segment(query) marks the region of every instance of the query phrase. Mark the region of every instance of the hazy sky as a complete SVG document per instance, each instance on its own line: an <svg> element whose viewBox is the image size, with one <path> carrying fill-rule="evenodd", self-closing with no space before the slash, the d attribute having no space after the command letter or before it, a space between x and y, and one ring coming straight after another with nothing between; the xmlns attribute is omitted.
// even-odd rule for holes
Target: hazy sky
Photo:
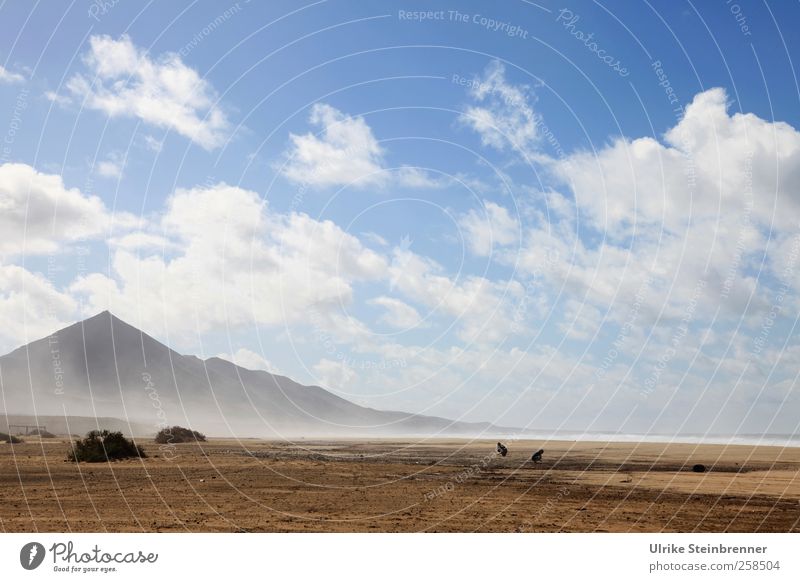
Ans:
<svg viewBox="0 0 800 582"><path fill-rule="evenodd" d="M243 366L277 371L304 383L319 383L362 405L538 428L671 432L796 432L800 421L798 317L800 266L800 93L792 62L798 62L798 4L747 2L393 2L145 3L112 0L66 4L6 2L0 6L0 342L2 353L106 308L180 351L205 357L224 354Z"/></svg>

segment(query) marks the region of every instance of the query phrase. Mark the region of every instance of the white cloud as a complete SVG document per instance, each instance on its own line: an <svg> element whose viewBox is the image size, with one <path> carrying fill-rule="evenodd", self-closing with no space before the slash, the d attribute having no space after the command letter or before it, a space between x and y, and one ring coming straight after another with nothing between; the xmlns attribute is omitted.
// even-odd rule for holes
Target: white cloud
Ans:
<svg viewBox="0 0 800 582"><path fill-rule="evenodd" d="M498 61L493 61L487 68L483 78L471 86L470 95L480 104L470 106L465 109L460 118L462 122L480 135L483 144L502 151L509 145L514 150L525 153L533 150L539 138L536 114L530 104L533 99L527 86L523 85L519 86L509 83L505 77L505 67Z"/></svg>
<svg viewBox="0 0 800 582"><path fill-rule="evenodd" d="M510 252L501 255L503 261L518 268L581 303L586 302L603 312L610 309L608 319L622 324L643 281L650 279L641 300L640 322L671 324L684 317L688 305L698 302L694 322L719 312L717 317L758 321L774 297L776 284L763 274L756 278L763 256L776 277L784 266L789 236L796 228L800 186L800 133L785 123L765 121L751 114L728 114L724 90L714 89L696 95L680 121L666 133L663 143L652 138L619 139L594 153L578 152L560 160L551 160L549 166L572 192L571 198L551 191L547 196L549 215L542 214L532 223L526 224L521 254ZM567 313L561 330L572 330Z"/></svg>
<svg viewBox="0 0 800 582"><path fill-rule="evenodd" d="M664 135L664 144L652 138L620 139L596 152L580 152L553 164L556 174L574 190L576 203L596 227L606 230L613 236L626 235L634 224L663 226L674 232L680 232L691 223L732 213L740 215L753 200L751 218L766 227L771 224L780 228L793 227L800 205L800 133L788 124L763 120L752 114L728 114L726 92L717 88L699 93L687 107L681 120Z"/></svg>
<svg viewBox="0 0 800 582"><path fill-rule="evenodd" d="M316 375L317 381L321 385L335 391L343 390L347 391L352 383L357 379L357 373L343 361L335 361L327 359L322 359L315 365L313 369Z"/></svg>
<svg viewBox="0 0 800 582"><path fill-rule="evenodd" d="M562 313L563 318L559 325L559 329L568 337L575 340L589 340L599 331L602 324L602 314L599 310L588 303L578 301L574 299L568 299L565 303Z"/></svg>
<svg viewBox="0 0 800 582"><path fill-rule="evenodd" d="M381 181L383 150L364 119L360 117L350 117L327 104L319 103L312 107L309 122L314 126L321 128L321 134L290 135L292 147L288 154L288 160L282 171L287 178L295 182L321 186L348 184L356 182L363 186L377 183Z"/></svg>
<svg viewBox="0 0 800 582"><path fill-rule="evenodd" d="M368 301L369 304L383 307L386 311L380 316L379 320L384 322L393 327L406 330L422 326L422 319L419 313L415 308L400 300L395 298L384 296L379 296Z"/></svg>
<svg viewBox="0 0 800 582"><path fill-rule="evenodd" d="M163 140L160 140L150 135L145 135L144 140L145 146L150 150L156 153L160 153L163 148Z"/></svg>
<svg viewBox="0 0 800 582"><path fill-rule="evenodd" d="M19 266L13 265L0 265L0 354L4 354L12 349L41 338L58 329L72 323L78 305L72 297L57 290L45 276L31 272Z"/></svg>
<svg viewBox="0 0 800 582"><path fill-rule="evenodd" d="M246 348L240 348L232 355L224 353L218 355L217 357L224 359L244 368L252 370L260 370L268 372L272 374L281 375L280 370L269 361L259 354Z"/></svg>
<svg viewBox="0 0 800 582"><path fill-rule="evenodd" d="M378 245L382 247L386 247L390 245L385 238L378 234L371 231L361 233L361 236L365 239Z"/></svg>
<svg viewBox="0 0 800 582"><path fill-rule="evenodd" d="M443 186L447 181L433 177L422 169L406 166L391 168L386 165L384 159L385 152L375 137L371 128L362 117L349 116L327 104L317 103L312 107L309 119L310 124L320 129L319 134L309 133L302 135L290 134L291 146L285 157L285 163L278 168L285 177L294 182L318 187L351 185L363 188L369 186L383 186L388 183L415 188L434 188Z"/></svg>
<svg viewBox="0 0 800 582"><path fill-rule="evenodd" d="M67 106L71 102L70 98L65 96L59 95L52 91L45 91L45 98L50 101L60 106Z"/></svg>
<svg viewBox="0 0 800 582"><path fill-rule="evenodd" d="M459 220L459 225L464 231L466 241L471 251L478 256L488 256L492 254L496 247L512 245L519 241L520 226L516 217L512 217L507 208L486 200L481 211L471 210Z"/></svg>
<svg viewBox="0 0 800 582"><path fill-rule="evenodd" d="M109 246L113 248L120 248L128 251L163 250L165 251L174 249L177 245L166 237L156 234L138 231L111 238L107 241Z"/></svg>
<svg viewBox="0 0 800 582"><path fill-rule="evenodd" d="M111 152L106 159L99 162L96 168L97 174L103 177L110 178L119 179L122 177L125 161L123 157L118 152Z"/></svg>
<svg viewBox="0 0 800 582"><path fill-rule="evenodd" d="M432 312L440 312L452 318L457 325L459 337L464 341L482 343L495 343L503 340L515 331L514 313L524 294L522 286L517 281L494 281L480 276L466 275L454 280L444 274L442 266L430 259L396 247L393 260L389 269L390 278L396 290L430 308Z"/></svg>
<svg viewBox="0 0 800 582"><path fill-rule="evenodd" d="M409 188L443 188L452 181L446 176L435 176L430 172L420 168L408 166L400 166L400 167L388 169L384 172L384 185L391 184Z"/></svg>
<svg viewBox="0 0 800 582"><path fill-rule="evenodd" d="M112 226L112 217L98 197L85 195L75 188L66 188L60 176L41 173L26 164L9 163L0 165L0 253L15 254L19 253L38 254L58 251L60 243L95 237ZM127 226L131 219L130 215L118 214L116 223Z"/></svg>
<svg viewBox="0 0 800 582"><path fill-rule="evenodd" d="M26 79L23 75L9 71L0 64L0 83L16 83L22 82Z"/></svg>
<svg viewBox="0 0 800 582"><path fill-rule="evenodd" d="M387 266L384 258L363 246L359 240L329 221L319 221L299 213L283 214L272 212L256 193L222 183L214 186L178 190L169 200L163 214L155 219L170 243L168 253L158 252L159 239L120 240L114 251L110 276L95 274L75 280L71 288L74 293L86 297L89 312L107 309L145 329L184 335L248 323L279 325L308 321L312 313L326 313L352 301L354 283L385 277ZM131 251L132 247L140 251L136 256Z"/></svg>
<svg viewBox="0 0 800 582"><path fill-rule="evenodd" d="M83 100L82 106L101 111L112 117L135 117L149 124L175 131L208 150L216 148L223 143L229 128L228 120L216 102L217 96L211 84L200 76L197 71L185 65L177 53L166 53L155 59L151 58L147 52L135 46L128 35L122 35L117 41L106 35L90 37L90 48L83 58L89 74L76 74L67 81L66 86L72 95Z"/></svg>

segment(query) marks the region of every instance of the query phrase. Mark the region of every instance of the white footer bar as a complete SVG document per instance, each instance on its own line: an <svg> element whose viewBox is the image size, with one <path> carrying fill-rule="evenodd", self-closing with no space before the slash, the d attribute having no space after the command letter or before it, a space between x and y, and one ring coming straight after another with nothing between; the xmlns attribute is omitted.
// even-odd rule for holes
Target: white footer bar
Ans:
<svg viewBox="0 0 800 582"><path fill-rule="evenodd" d="M446 580L471 581L557 579L598 581L687 580L800 580L800 538L795 534L187 534L97 534L0 534L0 571L3 580L222 580L282 580L411 581Z"/></svg>

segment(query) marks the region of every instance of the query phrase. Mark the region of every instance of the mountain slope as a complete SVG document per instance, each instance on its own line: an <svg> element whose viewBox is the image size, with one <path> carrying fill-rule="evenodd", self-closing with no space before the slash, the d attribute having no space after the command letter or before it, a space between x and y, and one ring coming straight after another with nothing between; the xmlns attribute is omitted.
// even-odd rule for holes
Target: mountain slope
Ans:
<svg viewBox="0 0 800 582"><path fill-rule="evenodd" d="M6 414L23 414L113 417L131 420L151 427L155 433L162 424L189 426L211 435L262 436L297 435L476 434L493 427L484 423L459 423L440 418L372 409L359 406L316 386L303 386L285 377L243 368L218 357L205 360L180 354L108 312L104 312L20 348L0 358L0 400Z"/></svg>

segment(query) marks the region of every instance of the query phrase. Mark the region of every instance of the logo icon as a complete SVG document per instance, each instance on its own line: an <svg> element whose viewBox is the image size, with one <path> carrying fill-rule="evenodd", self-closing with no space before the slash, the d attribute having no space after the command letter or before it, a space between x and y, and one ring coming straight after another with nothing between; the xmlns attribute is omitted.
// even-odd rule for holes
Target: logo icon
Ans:
<svg viewBox="0 0 800 582"><path fill-rule="evenodd" d="M45 549L43 545L37 542L30 542L23 546L20 552L20 562L23 568L27 570L33 570L40 566L45 557Z"/></svg>

